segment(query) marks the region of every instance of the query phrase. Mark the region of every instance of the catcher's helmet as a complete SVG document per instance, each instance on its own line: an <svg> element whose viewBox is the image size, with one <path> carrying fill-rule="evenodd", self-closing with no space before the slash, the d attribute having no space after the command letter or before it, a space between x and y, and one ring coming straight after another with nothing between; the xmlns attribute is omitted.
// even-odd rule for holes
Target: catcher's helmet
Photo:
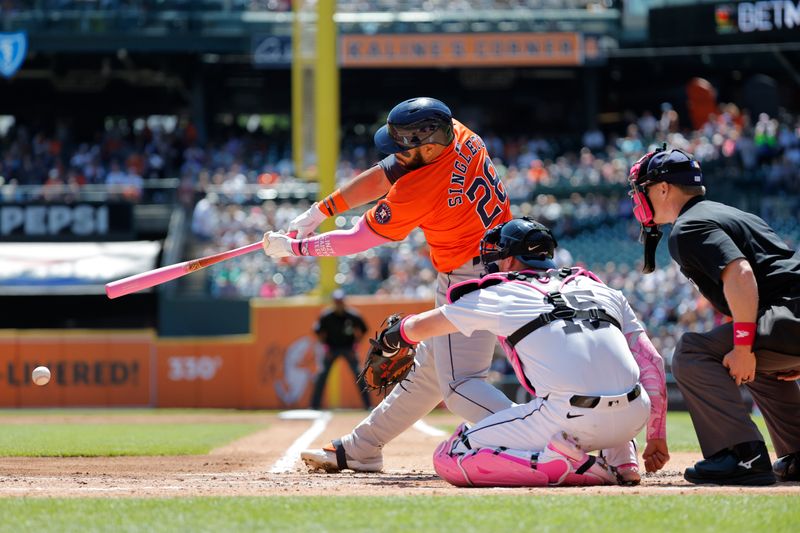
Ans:
<svg viewBox="0 0 800 533"><path fill-rule="evenodd" d="M527 217L521 217L499 225L487 231L481 242L481 260L488 271L496 271L496 267L492 268L491 265L497 261L512 256L528 266L538 270L545 270L557 267L553 260L555 250L557 243L550 230L545 226Z"/></svg>
<svg viewBox="0 0 800 533"><path fill-rule="evenodd" d="M423 97L417 97L403 102L394 107L389 113L386 124L377 131L374 137L375 146L381 151L388 154L400 152L426 144L434 143L448 146L453 140L454 136L451 110L442 102L433 98Z"/></svg>

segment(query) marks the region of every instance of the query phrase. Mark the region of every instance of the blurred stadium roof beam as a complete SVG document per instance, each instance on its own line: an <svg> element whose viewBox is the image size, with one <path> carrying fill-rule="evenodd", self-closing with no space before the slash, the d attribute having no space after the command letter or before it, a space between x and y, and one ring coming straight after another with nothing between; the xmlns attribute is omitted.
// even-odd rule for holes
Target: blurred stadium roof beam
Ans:
<svg viewBox="0 0 800 533"><path fill-rule="evenodd" d="M404 22L441 22L464 21L498 21L511 20L516 21L529 20L533 21L540 20L560 21L566 19L594 21L601 20L619 20L620 12L614 8L600 11L590 11L583 9L545 9L541 10L521 9L513 10L481 10L425 12L421 11L395 12L364 12L360 13L340 12L336 13L334 20L338 23L381 23Z"/></svg>
<svg viewBox="0 0 800 533"><path fill-rule="evenodd" d="M787 42L783 43L741 44L707 45L661 47L646 47L620 48L607 51L608 57L623 58L657 57L672 56L690 56L724 54L745 54L785 52L791 52L800 51L800 42Z"/></svg>

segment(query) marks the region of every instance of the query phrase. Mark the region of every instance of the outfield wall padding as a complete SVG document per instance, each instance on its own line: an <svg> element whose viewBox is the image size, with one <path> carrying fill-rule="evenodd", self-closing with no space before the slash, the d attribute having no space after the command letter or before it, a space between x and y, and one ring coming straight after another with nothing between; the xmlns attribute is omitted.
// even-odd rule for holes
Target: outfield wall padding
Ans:
<svg viewBox="0 0 800 533"><path fill-rule="evenodd" d="M0 329L0 407L39 407L126 406L284 409L309 407L313 382L323 351L311 329L324 306L314 299L287 299L283 300L253 300L251 305L249 333L243 335L161 338L152 330L46 330ZM431 309L433 301L350 297L347 304L362 313L372 335L386 317L393 312L413 313ZM322 407L362 408L354 377L348 366L340 359L330 373ZM53 374L50 383L41 387L32 383L30 373L38 365L48 366ZM362 363L368 345L364 340L358 350ZM373 397L373 406L381 400Z"/></svg>

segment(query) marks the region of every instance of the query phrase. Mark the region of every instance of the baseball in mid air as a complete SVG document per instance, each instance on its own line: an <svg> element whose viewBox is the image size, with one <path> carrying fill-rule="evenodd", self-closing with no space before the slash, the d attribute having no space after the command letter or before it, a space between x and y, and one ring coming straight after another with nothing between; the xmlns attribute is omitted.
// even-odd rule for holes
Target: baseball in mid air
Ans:
<svg viewBox="0 0 800 533"><path fill-rule="evenodd" d="M47 384L50 380L51 376L51 372L47 367L43 366L37 366L32 372L32 377L33 381L36 385L43 386Z"/></svg>

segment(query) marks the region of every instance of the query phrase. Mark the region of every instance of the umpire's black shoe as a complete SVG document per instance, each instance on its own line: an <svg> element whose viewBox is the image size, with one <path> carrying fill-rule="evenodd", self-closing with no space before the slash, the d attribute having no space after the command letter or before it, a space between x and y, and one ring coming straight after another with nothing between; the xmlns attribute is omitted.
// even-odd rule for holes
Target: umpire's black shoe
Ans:
<svg viewBox="0 0 800 533"><path fill-rule="evenodd" d="M779 481L800 481L800 452L796 452L780 458L772 466L773 470Z"/></svg>
<svg viewBox="0 0 800 533"><path fill-rule="evenodd" d="M684 478L688 481L695 484L743 485L753 486L772 485L776 480L765 444L760 441L754 441L737 445L732 449L723 450L703 460L696 463L694 467L686 468Z"/></svg>

